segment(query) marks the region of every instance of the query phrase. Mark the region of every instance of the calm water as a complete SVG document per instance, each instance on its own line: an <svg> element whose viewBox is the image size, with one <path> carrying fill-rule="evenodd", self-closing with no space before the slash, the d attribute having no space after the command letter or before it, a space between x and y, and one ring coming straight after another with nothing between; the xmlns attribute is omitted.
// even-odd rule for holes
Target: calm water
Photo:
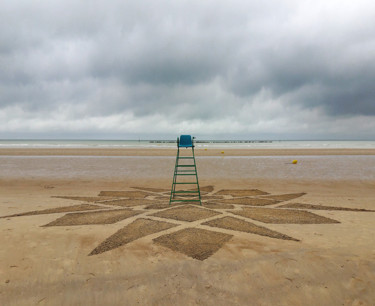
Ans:
<svg viewBox="0 0 375 306"><path fill-rule="evenodd" d="M176 147L176 143L172 141L168 141L126 140L0 140L0 148L163 148ZM375 141L282 141L278 140L274 141L206 141L197 139L196 146L202 148L210 147L223 148L256 148L260 149L269 148L297 148L329 148L333 149L338 148L366 148L375 149Z"/></svg>

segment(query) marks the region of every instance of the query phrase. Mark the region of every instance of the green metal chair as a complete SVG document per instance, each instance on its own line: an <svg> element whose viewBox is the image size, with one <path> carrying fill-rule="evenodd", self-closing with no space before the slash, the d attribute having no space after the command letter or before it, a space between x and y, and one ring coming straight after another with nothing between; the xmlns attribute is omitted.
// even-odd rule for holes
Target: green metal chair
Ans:
<svg viewBox="0 0 375 306"><path fill-rule="evenodd" d="M177 140L177 154L172 185L169 204L172 204L172 202L199 202L200 205L202 205L201 201L201 197L198 179L196 164L194 152L194 137L191 137L191 135L181 135ZM176 190L176 185L195 185L197 189L189 190ZM180 148L192 148L192 156L180 156ZM193 161L187 164L182 162L184 160ZM189 178L188 182L182 179L182 178ZM182 180L177 180L180 176Z"/></svg>

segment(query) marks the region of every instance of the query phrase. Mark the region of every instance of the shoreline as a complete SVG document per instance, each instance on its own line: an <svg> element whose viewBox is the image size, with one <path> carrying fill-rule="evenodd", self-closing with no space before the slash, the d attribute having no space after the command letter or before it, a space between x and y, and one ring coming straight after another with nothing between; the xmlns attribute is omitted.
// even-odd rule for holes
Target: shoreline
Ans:
<svg viewBox="0 0 375 306"><path fill-rule="evenodd" d="M0 148L0 156L176 156L176 148L166 148L110 148ZM345 149L282 149L277 148L261 149L247 149L237 148L233 149L223 148L214 148L202 149L195 149L196 156L281 156L316 156L339 155L375 155L375 149L353 149L349 148Z"/></svg>

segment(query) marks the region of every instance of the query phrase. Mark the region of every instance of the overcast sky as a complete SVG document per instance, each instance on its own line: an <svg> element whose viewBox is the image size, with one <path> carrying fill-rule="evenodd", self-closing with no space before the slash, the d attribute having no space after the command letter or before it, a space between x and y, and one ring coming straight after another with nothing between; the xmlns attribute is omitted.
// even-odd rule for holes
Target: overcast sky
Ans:
<svg viewBox="0 0 375 306"><path fill-rule="evenodd" d="M218 1L145 1L9 0L1 0L0 5L0 138L148 138L174 138L181 133L190 133L202 138L263 139L375 139L375 4L374 0L338 1L328 0L300 1Z"/></svg>

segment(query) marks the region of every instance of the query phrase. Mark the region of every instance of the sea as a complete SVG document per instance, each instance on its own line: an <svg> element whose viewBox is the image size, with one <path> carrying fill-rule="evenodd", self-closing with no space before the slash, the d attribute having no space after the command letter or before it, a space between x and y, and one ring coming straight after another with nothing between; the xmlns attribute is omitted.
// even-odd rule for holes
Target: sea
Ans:
<svg viewBox="0 0 375 306"><path fill-rule="evenodd" d="M195 144L197 148L234 148L274 149L344 149L348 148L357 149L375 149L375 141L337 140L296 140L292 141L288 140L195 140ZM45 139L41 140L35 139L0 139L0 149L3 148L172 148L176 147L176 140L89 140L85 139L75 140Z"/></svg>

